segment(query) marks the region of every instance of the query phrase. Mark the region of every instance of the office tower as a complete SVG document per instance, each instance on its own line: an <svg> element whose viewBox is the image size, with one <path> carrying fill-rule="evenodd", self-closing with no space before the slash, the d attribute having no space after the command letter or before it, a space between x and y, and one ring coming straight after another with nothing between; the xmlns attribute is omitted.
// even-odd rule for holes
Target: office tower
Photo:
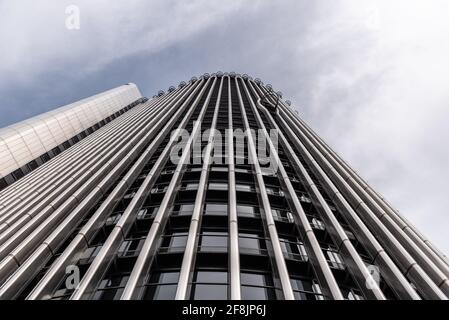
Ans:
<svg viewBox="0 0 449 320"><path fill-rule="evenodd" d="M0 299L284 299L288 300L361 299L446 299L449 295L449 265L446 257L359 176L308 126L271 86L245 75L219 72L190 80L148 99L142 97L135 85L129 84L107 92L108 100L102 94L4 129L0 135L2 187L0 194Z"/></svg>

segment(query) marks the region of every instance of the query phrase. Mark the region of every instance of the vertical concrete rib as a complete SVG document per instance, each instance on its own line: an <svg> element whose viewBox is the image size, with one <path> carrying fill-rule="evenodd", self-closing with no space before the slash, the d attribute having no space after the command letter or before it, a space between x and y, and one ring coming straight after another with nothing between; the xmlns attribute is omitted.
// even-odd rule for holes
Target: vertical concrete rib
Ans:
<svg viewBox="0 0 449 320"><path fill-rule="evenodd" d="M215 131L220 103L220 99L222 91L223 81L223 77L222 77L219 85L219 89L211 126L205 153L204 154L203 164L191 219L186 246L183 257L177 289L175 297L175 300L183 300L187 299L189 282L191 280L195 261L195 257L197 253L199 233L201 226L201 220L203 213L206 194L208 186L208 178L212 161L212 153L214 145ZM201 132L199 132L199 139L201 142Z"/></svg>

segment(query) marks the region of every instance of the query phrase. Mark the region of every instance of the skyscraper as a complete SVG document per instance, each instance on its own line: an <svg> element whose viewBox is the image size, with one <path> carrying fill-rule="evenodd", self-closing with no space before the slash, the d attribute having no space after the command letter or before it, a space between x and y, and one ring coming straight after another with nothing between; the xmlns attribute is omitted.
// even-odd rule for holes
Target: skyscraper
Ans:
<svg viewBox="0 0 449 320"><path fill-rule="evenodd" d="M447 258L358 175L323 141L269 85L245 75L219 72L190 80L148 99L144 98L134 84L129 84L1 130L0 141L0 299L296 299L300 300L347 299L447 299L449 295L449 266Z"/></svg>

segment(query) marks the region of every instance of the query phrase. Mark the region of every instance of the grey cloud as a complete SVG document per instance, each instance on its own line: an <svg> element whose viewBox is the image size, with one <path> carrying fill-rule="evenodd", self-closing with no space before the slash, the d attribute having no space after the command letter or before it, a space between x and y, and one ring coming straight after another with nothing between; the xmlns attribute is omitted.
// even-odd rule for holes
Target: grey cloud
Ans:
<svg viewBox="0 0 449 320"><path fill-rule="evenodd" d="M445 16L449 8L447 1L360 1L356 0L324 1L200 1L188 2L135 0L124 2L96 1L28 1L24 8L23 2L1 2L0 12L10 12L0 23L0 50L3 55L0 65L0 127L129 81L137 83L143 93L149 96L194 75L221 70L246 73L270 83L295 105L305 120L348 162L442 250L449 253L449 239L446 229L449 224L447 188L449 151L448 105L449 45L449 23ZM81 8L81 30L70 32L64 28L64 6L74 3Z"/></svg>

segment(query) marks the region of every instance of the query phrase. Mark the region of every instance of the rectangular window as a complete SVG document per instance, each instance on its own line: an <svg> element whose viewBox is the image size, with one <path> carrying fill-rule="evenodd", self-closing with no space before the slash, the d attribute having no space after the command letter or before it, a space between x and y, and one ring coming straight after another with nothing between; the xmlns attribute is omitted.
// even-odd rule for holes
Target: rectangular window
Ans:
<svg viewBox="0 0 449 320"><path fill-rule="evenodd" d="M224 271L204 271L200 270L202 271L196 271L193 278L193 281L197 283L208 283L210 284L215 283L219 283L226 284L227 282L228 277L228 273Z"/></svg>
<svg viewBox="0 0 449 320"><path fill-rule="evenodd" d="M341 257L339 253L334 249L330 247L326 250L325 250L328 261L330 266L335 268L338 269L345 269L345 267Z"/></svg>
<svg viewBox="0 0 449 320"><path fill-rule="evenodd" d="M228 189L228 184L226 183L218 183L212 182L210 183L209 184L209 190L216 190L227 191Z"/></svg>
<svg viewBox="0 0 449 320"><path fill-rule="evenodd" d="M273 286L273 282L272 278L269 274L261 273L255 273L241 272L241 284L243 285L258 286Z"/></svg>
<svg viewBox="0 0 449 320"><path fill-rule="evenodd" d="M135 196L136 192L132 191L128 193L124 196L124 199L131 199Z"/></svg>
<svg viewBox="0 0 449 320"><path fill-rule="evenodd" d="M262 273L254 273L242 272L240 275L242 286L242 300L269 300L276 299L276 295L273 286L273 280L270 275Z"/></svg>
<svg viewBox="0 0 449 320"><path fill-rule="evenodd" d="M209 215L227 215L227 204L218 204L206 203L204 214Z"/></svg>
<svg viewBox="0 0 449 320"><path fill-rule="evenodd" d="M324 230L325 228L324 223L320 220L314 217L311 222L313 228L314 227L315 229Z"/></svg>
<svg viewBox="0 0 449 320"><path fill-rule="evenodd" d="M292 223L294 222L293 216L291 212L285 210L277 209L272 209L272 214L274 219L280 221Z"/></svg>
<svg viewBox="0 0 449 320"><path fill-rule="evenodd" d="M190 215L193 213L194 205L195 204L177 204L179 205L175 205L173 209L173 213L172 214L176 216L177 215Z"/></svg>
<svg viewBox="0 0 449 320"><path fill-rule="evenodd" d="M211 171L220 172L227 172L228 170L228 168L226 167L213 166L211 169Z"/></svg>
<svg viewBox="0 0 449 320"><path fill-rule="evenodd" d="M5 179L4 178L0 178L0 189L2 189L6 187L7 187L8 184L7 183Z"/></svg>
<svg viewBox="0 0 449 320"><path fill-rule="evenodd" d="M176 293L177 288L177 284L168 284L166 285L150 285L147 289L144 298L146 300L174 300Z"/></svg>
<svg viewBox="0 0 449 320"><path fill-rule="evenodd" d="M145 241L145 238L138 238L140 239L135 239L125 240L120 246L118 250L118 256L121 257L137 256L137 255L140 251Z"/></svg>
<svg viewBox="0 0 449 320"><path fill-rule="evenodd" d="M184 188L184 190L198 190L199 186L199 184L197 183L187 183Z"/></svg>

